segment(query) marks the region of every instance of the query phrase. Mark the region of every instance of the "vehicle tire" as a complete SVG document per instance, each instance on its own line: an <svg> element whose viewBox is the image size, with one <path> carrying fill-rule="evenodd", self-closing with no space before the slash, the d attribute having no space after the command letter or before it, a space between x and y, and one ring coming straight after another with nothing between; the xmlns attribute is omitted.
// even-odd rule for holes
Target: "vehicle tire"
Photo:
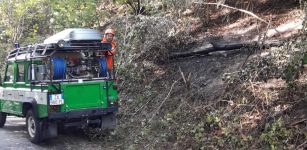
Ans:
<svg viewBox="0 0 307 150"><path fill-rule="evenodd" d="M33 114L32 110L29 110L27 113L26 118L26 122L27 132L29 136L31 142L35 144L37 144L43 141L43 122L39 120L39 119L35 117L34 112Z"/></svg>
<svg viewBox="0 0 307 150"><path fill-rule="evenodd" d="M6 113L0 112L0 128L4 127L6 120L7 114Z"/></svg>

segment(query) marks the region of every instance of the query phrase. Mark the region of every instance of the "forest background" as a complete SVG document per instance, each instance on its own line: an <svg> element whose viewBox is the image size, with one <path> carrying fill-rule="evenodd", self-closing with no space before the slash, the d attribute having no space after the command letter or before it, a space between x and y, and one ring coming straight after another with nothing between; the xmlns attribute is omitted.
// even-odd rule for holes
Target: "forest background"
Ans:
<svg viewBox="0 0 307 150"><path fill-rule="evenodd" d="M306 0L129 0L0 0L0 68L2 73L6 54L17 41L22 46L43 42L46 38L66 28L95 28L103 33L106 28L114 28L116 32L117 49L119 53L116 57L116 71L118 84L120 88L121 108L118 114L119 124L116 130L109 136L98 139L102 146L107 149L285 149L304 149L307 143L306 139L307 135L306 126L307 102L306 98L307 76L303 65L307 63L306 22ZM249 45L241 48L233 54L223 53L215 53L211 55L196 55L191 57L177 58L171 58L173 54L189 52L201 48L209 42L227 39L245 41L255 38L257 43L263 43L269 38L283 42L277 46L255 45ZM270 37L266 34L293 19L300 20L300 30L277 33ZM244 30L237 34L231 34L239 28Z"/></svg>

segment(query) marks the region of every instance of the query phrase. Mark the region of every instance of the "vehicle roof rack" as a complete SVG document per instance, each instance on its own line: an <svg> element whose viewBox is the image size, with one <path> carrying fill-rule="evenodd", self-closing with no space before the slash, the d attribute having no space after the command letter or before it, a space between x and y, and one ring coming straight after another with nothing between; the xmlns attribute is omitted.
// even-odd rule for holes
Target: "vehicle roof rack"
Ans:
<svg viewBox="0 0 307 150"><path fill-rule="evenodd" d="M84 41L73 41L65 42L62 48L61 46L60 48L59 44L39 44L27 45L27 46L14 49L10 52L9 53L6 59L8 61L24 60L28 60L38 58L42 58L51 56L53 54L58 51L65 52L72 52L77 51L81 52L92 51L98 52L99 51L106 51L111 50L112 47L110 43L102 43L99 41L86 41L82 40Z"/></svg>

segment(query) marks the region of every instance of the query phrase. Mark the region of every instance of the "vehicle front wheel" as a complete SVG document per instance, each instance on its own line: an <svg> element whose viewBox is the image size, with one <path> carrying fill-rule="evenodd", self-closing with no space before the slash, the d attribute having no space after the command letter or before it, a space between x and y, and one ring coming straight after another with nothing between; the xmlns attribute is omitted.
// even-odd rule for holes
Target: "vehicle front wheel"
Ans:
<svg viewBox="0 0 307 150"><path fill-rule="evenodd" d="M26 122L27 132L29 136L31 142L36 144L42 142L43 140L43 126L42 124L43 122L39 120L39 119L35 117L33 112L31 111L33 110L29 110L26 116Z"/></svg>
<svg viewBox="0 0 307 150"><path fill-rule="evenodd" d="M0 128L4 127L6 120L7 114L6 113L0 112Z"/></svg>

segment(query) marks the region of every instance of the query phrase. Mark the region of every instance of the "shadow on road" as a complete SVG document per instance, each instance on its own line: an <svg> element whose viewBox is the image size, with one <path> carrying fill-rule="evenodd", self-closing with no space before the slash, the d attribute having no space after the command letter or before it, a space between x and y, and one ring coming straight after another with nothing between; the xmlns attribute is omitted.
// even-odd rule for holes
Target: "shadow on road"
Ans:
<svg viewBox="0 0 307 150"><path fill-rule="evenodd" d="M28 136L26 130L25 118L18 118L9 116L6 123L4 128L0 129L0 149L6 150L15 149L13 150L25 149L38 150L47 149L64 150L73 149L73 150L84 149L88 150L95 149L99 149L101 148L100 143L100 141L89 141L89 139L83 134L81 129L73 128L69 128L59 133L58 137L53 139L49 139L38 145L33 144L28 140Z"/></svg>

